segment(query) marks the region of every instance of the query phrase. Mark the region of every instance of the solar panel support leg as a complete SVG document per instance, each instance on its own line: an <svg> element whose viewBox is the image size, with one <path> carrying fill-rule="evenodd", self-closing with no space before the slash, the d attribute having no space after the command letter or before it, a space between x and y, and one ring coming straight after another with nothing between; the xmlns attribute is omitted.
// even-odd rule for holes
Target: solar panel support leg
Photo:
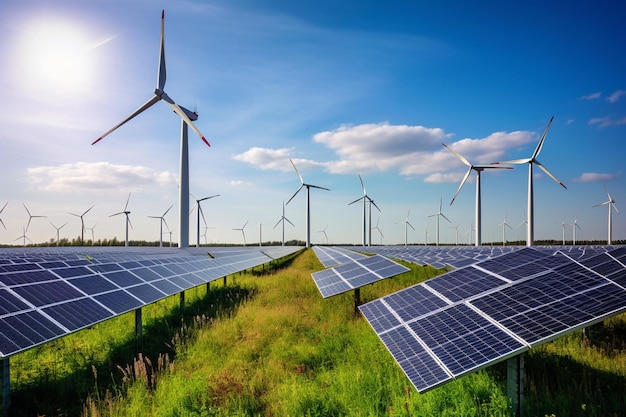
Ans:
<svg viewBox="0 0 626 417"><path fill-rule="evenodd" d="M209 294L210 292L210 282L207 282L206 287L206 293Z"/></svg>
<svg viewBox="0 0 626 417"><path fill-rule="evenodd" d="M4 417L9 415L10 399L10 395L11 391L10 386L10 363L9 356L0 360L1 380L0 379L2 398L2 408Z"/></svg>
<svg viewBox="0 0 626 417"><path fill-rule="evenodd" d="M224 276L223 281L223 286L225 287L227 283L227 276Z"/></svg>
<svg viewBox="0 0 626 417"><path fill-rule="evenodd" d="M359 312L358 307L361 303L360 298L360 288L356 288L354 291L354 312L356 316Z"/></svg>
<svg viewBox="0 0 626 417"><path fill-rule="evenodd" d="M523 404L524 400L524 356L521 354L507 360L507 395L511 402L512 411L514 416L518 417L522 417Z"/></svg>
<svg viewBox="0 0 626 417"><path fill-rule="evenodd" d="M180 294L180 304L179 309L181 316L184 312L185 308L185 293L183 290Z"/></svg>
<svg viewBox="0 0 626 417"><path fill-rule="evenodd" d="M135 332L136 336L140 336L142 333L142 310L143 309L139 308L135 310Z"/></svg>

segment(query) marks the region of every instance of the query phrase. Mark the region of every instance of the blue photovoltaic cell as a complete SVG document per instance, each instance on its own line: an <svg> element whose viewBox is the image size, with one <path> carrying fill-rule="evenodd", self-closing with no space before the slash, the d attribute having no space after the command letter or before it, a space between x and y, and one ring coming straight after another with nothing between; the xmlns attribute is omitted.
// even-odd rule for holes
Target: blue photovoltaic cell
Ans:
<svg viewBox="0 0 626 417"><path fill-rule="evenodd" d="M105 309L89 298L82 299L73 301L48 307L42 310L47 314L69 330L72 331L83 328L113 316L110 312Z"/></svg>
<svg viewBox="0 0 626 417"><path fill-rule="evenodd" d="M378 334L395 327L401 324L391 311L379 300L377 300L358 307L362 313L367 319L377 334Z"/></svg>
<svg viewBox="0 0 626 417"><path fill-rule="evenodd" d="M89 266L90 269L96 272L101 272L101 273L117 271L118 271L124 268L120 265L112 263L109 263L105 264L94 264Z"/></svg>
<svg viewBox="0 0 626 417"><path fill-rule="evenodd" d="M462 269L456 270L444 275L430 279L426 285L453 302L474 296L483 292L497 287L507 283L506 281L477 269L470 266Z"/></svg>
<svg viewBox="0 0 626 417"><path fill-rule="evenodd" d="M31 283L41 282L54 280L58 280L58 277L54 275L50 272L46 270L32 270L27 272L21 272L9 273L0 275L0 281L7 286L17 285Z"/></svg>
<svg viewBox="0 0 626 417"><path fill-rule="evenodd" d="M404 322L424 315L448 305L444 300L434 294L425 286L413 286L400 293L391 294L384 299L389 306Z"/></svg>
<svg viewBox="0 0 626 417"><path fill-rule="evenodd" d="M146 281L152 281L157 280L163 278L155 272L151 270L148 268L143 267L141 268L133 269L132 272L136 275L140 277L142 279Z"/></svg>
<svg viewBox="0 0 626 417"><path fill-rule="evenodd" d="M143 304L140 301L123 290L116 291L95 296L94 299L113 311L117 314L119 314L130 311L139 307Z"/></svg>
<svg viewBox="0 0 626 417"><path fill-rule="evenodd" d="M23 310L28 308L28 306L20 300L13 295L7 290L0 288L0 316L11 313Z"/></svg>
<svg viewBox="0 0 626 417"><path fill-rule="evenodd" d="M89 295L93 295L113 290L119 288L112 283L104 279L99 275L93 275L89 276L81 277L68 280L68 282L84 292Z"/></svg>
<svg viewBox="0 0 626 417"><path fill-rule="evenodd" d="M169 280L161 279L163 280L156 281L152 281L151 284L152 285L167 295L172 295L177 293L181 291L182 289L174 284L168 281Z"/></svg>
<svg viewBox="0 0 626 417"><path fill-rule="evenodd" d="M133 295L138 298L146 304L149 304L164 297L164 294L149 284L145 284L141 285L127 288L126 290Z"/></svg>
<svg viewBox="0 0 626 417"><path fill-rule="evenodd" d="M63 278L69 278L88 275L93 275L93 271L83 266L74 266L76 267L57 268L52 271Z"/></svg>
<svg viewBox="0 0 626 417"><path fill-rule="evenodd" d="M49 304L71 300L83 296L80 292L63 281L58 280L53 282L47 282L16 287L13 288L14 291L26 300L36 306L43 306Z"/></svg>
<svg viewBox="0 0 626 417"><path fill-rule="evenodd" d="M139 278L128 271L117 271L113 272L104 274L102 275L117 285L122 288L143 283L143 281Z"/></svg>

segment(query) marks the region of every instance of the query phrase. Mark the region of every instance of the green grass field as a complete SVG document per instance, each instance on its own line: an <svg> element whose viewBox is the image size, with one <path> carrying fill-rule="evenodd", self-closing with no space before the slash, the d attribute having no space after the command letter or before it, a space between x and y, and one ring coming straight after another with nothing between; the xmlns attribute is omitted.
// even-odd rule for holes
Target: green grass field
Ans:
<svg viewBox="0 0 626 417"><path fill-rule="evenodd" d="M502 363L467 376L423 394L417 393L367 323L354 312L353 292L323 300L309 274L322 268L312 250L306 251L279 267L230 276L225 287L221 280L212 284L208 295L204 286L186 292L187 306L183 314L178 308L178 297L172 297L144 309L144 334L134 337L134 314L129 314L12 357L13 416L330 416L509 416L509 407L504 387L505 373ZM526 354L526 416L626 416L626 318L622 316L547 344ZM363 303L440 274L433 268L405 264L413 269L408 273L361 289Z"/></svg>

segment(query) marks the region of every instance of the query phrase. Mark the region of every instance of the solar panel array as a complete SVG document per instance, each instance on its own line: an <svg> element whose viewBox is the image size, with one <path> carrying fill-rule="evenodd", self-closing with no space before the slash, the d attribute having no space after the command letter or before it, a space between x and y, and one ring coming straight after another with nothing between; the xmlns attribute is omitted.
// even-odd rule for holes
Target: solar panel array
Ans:
<svg viewBox="0 0 626 417"><path fill-rule="evenodd" d="M51 340L87 327L99 322L152 303L172 295L231 274L266 263L273 259L258 250L243 250L231 249L224 251L211 248L213 258L208 257L206 248L185 250L158 248L78 248L38 249L34 248L28 250L0 249L0 357L6 357ZM289 247L279 252L298 251L301 247Z"/></svg>
<svg viewBox="0 0 626 417"><path fill-rule="evenodd" d="M361 311L376 333L418 391L424 392L448 381L523 352L532 347L626 311L626 247L608 248L607 252L592 251L577 259L563 252L524 248L453 271L360 306Z"/></svg>
<svg viewBox="0 0 626 417"><path fill-rule="evenodd" d="M344 262L340 265L311 274L323 298L340 294L405 272L409 269L380 255L368 257L345 249L313 247L322 264L336 265L337 262Z"/></svg>

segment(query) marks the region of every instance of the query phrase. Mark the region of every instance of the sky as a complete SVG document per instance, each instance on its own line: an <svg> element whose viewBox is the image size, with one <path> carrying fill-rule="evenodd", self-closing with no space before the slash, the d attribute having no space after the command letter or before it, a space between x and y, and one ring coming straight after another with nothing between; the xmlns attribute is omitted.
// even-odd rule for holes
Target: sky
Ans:
<svg viewBox="0 0 626 417"><path fill-rule="evenodd" d="M451 201L468 167L442 146L443 142L476 165L530 157L551 117L555 116L537 159L568 188L561 187L541 170L534 169L535 239L571 240L576 219L576 240L607 240L607 206L592 207L608 200L606 188L622 213L613 215L613 240L626 239L626 180L624 175L626 148L626 31L624 2L556 1L503 2L499 1L396 1L164 0L7 0L0 3L0 85L3 97L0 114L0 205L0 244L22 244L24 234L34 242L46 242L59 236L73 239L81 234L80 214L94 206L84 217L87 238L124 240L125 226L123 211L127 201L132 226L130 240L159 240L159 220L147 216L164 216L176 237L181 120L162 100L96 144L91 143L153 96L157 78L161 10L165 8L166 93L179 104L200 114L195 125L212 145L208 148L193 131L189 131L190 208L197 198L220 195L201 203L208 228L202 242L243 244L242 227L248 244L281 239L282 206L301 185L290 158L306 182L331 190L311 189L311 243L362 243L362 204L349 204L363 195L359 176L379 209L372 212L372 243L402 244L408 214L408 243L434 243L438 207L451 222L441 218L439 243L468 242L475 204L475 174L471 175L451 206ZM525 240L528 165L508 170L490 170L482 174L482 241L502 242L504 220L507 240ZM305 240L305 189L285 206L285 238ZM196 212L191 213L190 244L196 244Z"/></svg>

